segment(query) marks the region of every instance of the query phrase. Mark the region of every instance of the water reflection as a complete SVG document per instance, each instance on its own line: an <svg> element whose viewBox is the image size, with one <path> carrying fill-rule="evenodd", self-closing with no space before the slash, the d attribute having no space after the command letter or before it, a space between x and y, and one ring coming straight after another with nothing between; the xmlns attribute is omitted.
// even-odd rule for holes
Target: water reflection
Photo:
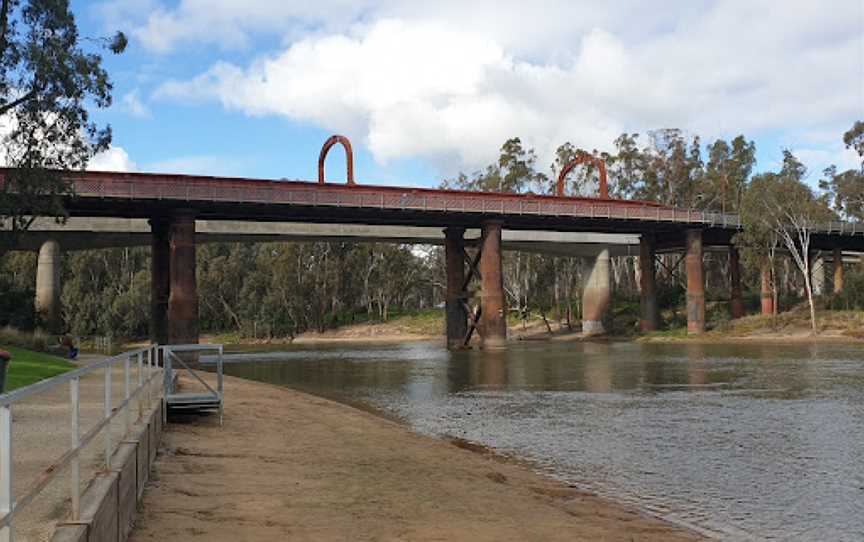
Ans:
<svg viewBox="0 0 864 542"><path fill-rule="evenodd" d="M229 374L295 387L344 400L363 402L396 414L422 432L460 436L528 457L565 479L731 539L758 538L864 540L864 352L857 345L642 345L629 343L523 344L495 352L448 352L436 344L417 343L391 346L358 345L301 349L244 355L246 363L228 364Z"/></svg>

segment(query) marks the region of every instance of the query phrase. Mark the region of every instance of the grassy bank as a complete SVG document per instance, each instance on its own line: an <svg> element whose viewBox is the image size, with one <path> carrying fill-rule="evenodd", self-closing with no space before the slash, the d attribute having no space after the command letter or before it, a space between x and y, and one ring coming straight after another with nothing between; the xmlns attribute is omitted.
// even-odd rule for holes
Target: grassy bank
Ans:
<svg viewBox="0 0 864 542"><path fill-rule="evenodd" d="M18 347L0 345L0 349L8 350L13 356L7 374L6 391L26 386L47 378L61 374L73 369L75 365L64 359L48 354L33 351Z"/></svg>
<svg viewBox="0 0 864 542"><path fill-rule="evenodd" d="M809 340L852 341L864 339L864 311L826 310L817 311L817 334L812 333L809 311L806 306L799 306L789 311L780 313L776 316L751 315L740 319L727 321L700 336L688 336L685 328L677 328L643 335L639 340L651 342L705 341L753 340Z"/></svg>

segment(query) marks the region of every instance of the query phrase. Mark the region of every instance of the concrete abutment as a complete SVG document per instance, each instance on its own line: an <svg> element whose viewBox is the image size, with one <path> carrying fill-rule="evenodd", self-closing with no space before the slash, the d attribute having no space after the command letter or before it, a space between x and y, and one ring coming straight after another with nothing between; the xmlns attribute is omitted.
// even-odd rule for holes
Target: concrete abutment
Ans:
<svg viewBox="0 0 864 542"><path fill-rule="evenodd" d="M599 253L594 260L592 267L584 288L582 300L582 329L584 335L596 335L606 333L603 320L610 302L611 296L610 274L611 270L609 250L604 248Z"/></svg>
<svg viewBox="0 0 864 542"><path fill-rule="evenodd" d="M42 244L39 251L37 263L35 308L43 324L49 333L59 333L61 325L61 306L60 302L61 286L60 266L61 262L61 252L60 243L50 238Z"/></svg>

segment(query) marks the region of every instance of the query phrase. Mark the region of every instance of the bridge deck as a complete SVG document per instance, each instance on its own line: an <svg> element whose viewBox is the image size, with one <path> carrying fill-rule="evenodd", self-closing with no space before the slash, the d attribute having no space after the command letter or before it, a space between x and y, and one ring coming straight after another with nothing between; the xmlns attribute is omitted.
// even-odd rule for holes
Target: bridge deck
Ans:
<svg viewBox="0 0 864 542"><path fill-rule="evenodd" d="M739 216L699 210L674 208L651 202L522 194L489 193L363 185L321 184L308 182L158 174L86 172L71 177L76 195L65 204L71 216L105 216L135 218L150 218L182 209L194 209L197 219L281 221L351 224L478 227L488 220L501 220L505 229L597 232L638 234L652 232L671 236L668 242L678 244L684 241L677 239L688 228L701 228L705 234L705 244L728 244L741 225ZM827 248L837 245L849 250L864 250L864 229L860 224L828 223L814 239L815 248ZM5 172L0 169L0 183Z"/></svg>

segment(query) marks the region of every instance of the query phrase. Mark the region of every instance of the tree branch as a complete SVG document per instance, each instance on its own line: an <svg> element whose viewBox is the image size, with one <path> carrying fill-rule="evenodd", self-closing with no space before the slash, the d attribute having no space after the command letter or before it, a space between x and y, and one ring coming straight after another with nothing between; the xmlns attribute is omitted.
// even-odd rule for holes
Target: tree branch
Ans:
<svg viewBox="0 0 864 542"><path fill-rule="evenodd" d="M0 105L0 117L6 113L10 110L36 97L36 90L32 90L15 100L7 104Z"/></svg>
<svg viewBox="0 0 864 542"><path fill-rule="evenodd" d="M8 26L9 12L11 5L11 0L2 0L2 4L0 4L0 60L4 55L8 42L7 38Z"/></svg>

